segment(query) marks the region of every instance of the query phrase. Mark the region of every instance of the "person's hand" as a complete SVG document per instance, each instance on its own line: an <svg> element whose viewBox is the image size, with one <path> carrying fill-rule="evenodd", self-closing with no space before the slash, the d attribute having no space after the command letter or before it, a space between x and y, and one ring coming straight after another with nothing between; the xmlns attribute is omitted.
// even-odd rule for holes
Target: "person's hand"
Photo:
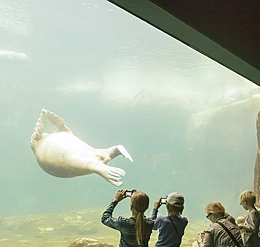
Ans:
<svg viewBox="0 0 260 247"><path fill-rule="evenodd" d="M114 201L119 202L125 198L125 194L126 190L118 190L114 198Z"/></svg>
<svg viewBox="0 0 260 247"><path fill-rule="evenodd" d="M248 226L243 223L242 223L238 224L238 225L240 229L241 230L245 230L249 228Z"/></svg>
<svg viewBox="0 0 260 247"><path fill-rule="evenodd" d="M162 197L161 197L156 201L154 203L154 209L160 209L158 208L162 205L161 200Z"/></svg>

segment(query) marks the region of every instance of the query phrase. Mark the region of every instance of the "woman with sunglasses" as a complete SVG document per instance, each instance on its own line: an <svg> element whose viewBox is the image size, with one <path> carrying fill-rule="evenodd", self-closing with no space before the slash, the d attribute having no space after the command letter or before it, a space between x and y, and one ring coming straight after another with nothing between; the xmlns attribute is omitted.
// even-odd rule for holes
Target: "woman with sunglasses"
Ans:
<svg viewBox="0 0 260 247"><path fill-rule="evenodd" d="M213 223L209 227L205 232L204 247L218 247L222 246L237 247L242 247L243 245L240 233L240 229L235 223L234 218L226 213L225 209L220 202L211 202L205 207L206 217Z"/></svg>

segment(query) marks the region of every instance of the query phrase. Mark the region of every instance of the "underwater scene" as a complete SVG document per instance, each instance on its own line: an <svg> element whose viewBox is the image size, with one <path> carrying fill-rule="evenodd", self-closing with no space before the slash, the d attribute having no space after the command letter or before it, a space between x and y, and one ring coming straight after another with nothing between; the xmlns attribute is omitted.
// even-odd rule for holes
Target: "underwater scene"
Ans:
<svg viewBox="0 0 260 247"><path fill-rule="evenodd" d="M256 118L260 108L260 90L258 86L132 15L104 0L59 0L41 1L19 0L2 0L0 4L0 102L0 133L1 143L0 188L1 192L0 215L0 247L33 246L69 247L74 240L81 238L89 239L89 246L118 246L120 233L103 225L99 219L119 189L128 190L136 189L148 194L151 202L145 216L151 216L154 202L172 192L180 192L185 198L183 215L189 219L181 247L191 246L200 232L207 228L210 222L205 218L204 206L213 201L220 201L234 218L246 213L238 203L241 191L254 189L254 169L257 147ZM58 130L74 133L69 141L66 136L60 136L61 141L80 151L83 145L89 145L89 150L98 150L98 158L88 160L87 167L83 169L67 152L59 152L51 133ZM131 216L129 203L130 199L126 197L115 209L114 216ZM45 145L39 145L43 132L49 133L49 138ZM46 154L59 165L53 166L40 155ZM150 247L155 244L158 232L154 231L151 236ZM166 215L166 207L162 205L158 214ZM84 155L84 151L77 158L78 163Z"/></svg>

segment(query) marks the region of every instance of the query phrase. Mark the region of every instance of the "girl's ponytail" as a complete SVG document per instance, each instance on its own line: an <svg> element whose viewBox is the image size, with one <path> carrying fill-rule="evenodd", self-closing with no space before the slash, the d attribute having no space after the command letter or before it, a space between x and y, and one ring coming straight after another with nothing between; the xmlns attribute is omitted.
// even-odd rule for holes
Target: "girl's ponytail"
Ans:
<svg viewBox="0 0 260 247"><path fill-rule="evenodd" d="M149 205L149 199L148 195L143 192L137 191L133 193L131 197L131 210L135 212L136 214L135 218L136 222L136 226L135 224L136 230L136 238L138 245L142 245L143 243L145 232L145 222L144 213L147 209Z"/></svg>
<svg viewBox="0 0 260 247"><path fill-rule="evenodd" d="M136 238L138 245L142 245L143 243L144 234L145 230L145 222L144 218L143 213L139 212L138 213L136 217Z"/></svg>

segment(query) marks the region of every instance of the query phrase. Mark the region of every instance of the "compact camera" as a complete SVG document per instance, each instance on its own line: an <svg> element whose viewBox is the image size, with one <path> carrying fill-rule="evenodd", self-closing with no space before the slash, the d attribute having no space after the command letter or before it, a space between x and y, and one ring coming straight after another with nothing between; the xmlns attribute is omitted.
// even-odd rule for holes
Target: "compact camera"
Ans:
<svg viewBox="0 0 260 247"><path fill-rule="evenodd" d="M125 195L125 197L131 197L133 192L133 190L129 191L131 190L126 190Z"/></svg>
<svg viewBox="0 0 260 247"><path fill-rule="evenodd" d="M161 204L166 204L167 200L166 196L165 198L161 198Z"/></svg>

